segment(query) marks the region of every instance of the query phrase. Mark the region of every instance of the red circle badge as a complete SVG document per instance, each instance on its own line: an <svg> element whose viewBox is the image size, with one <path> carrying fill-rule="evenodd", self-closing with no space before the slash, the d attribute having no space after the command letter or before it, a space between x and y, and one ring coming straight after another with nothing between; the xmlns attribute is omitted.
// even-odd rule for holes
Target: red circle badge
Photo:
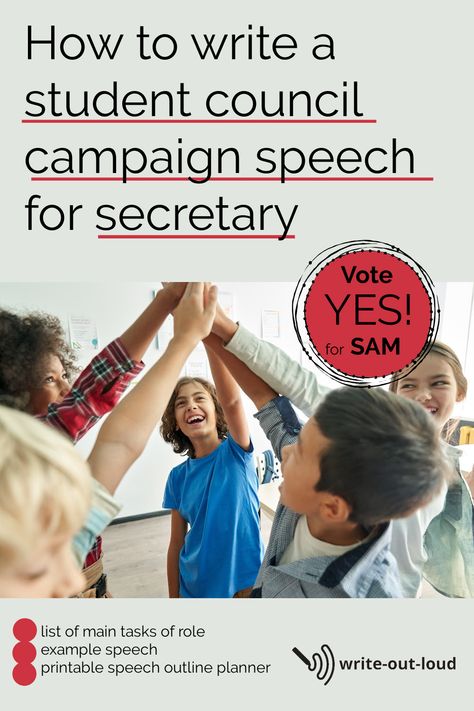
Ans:
<svg viewBox="0 0 474 711"><path fill-rule="evenodd" d="M439 323L439 306L432 282L421 266L398 248L381 242L369 241L347 242L326 250L309 263L306 271L298 283L293 300L293 315L296 330L303 349L315 364L342 384L364 386L381 385L391 381L397 372L415 367L429 350L435 338Z"/></svg>
<svg viewBox="0 0 474 711"><path fill-rule="evenodd" d="M37 632L37 628L35 622L28 618L21 618L14 623L13 629L13 633L16 639L20 641L29 642L36 636Z"/></svg>

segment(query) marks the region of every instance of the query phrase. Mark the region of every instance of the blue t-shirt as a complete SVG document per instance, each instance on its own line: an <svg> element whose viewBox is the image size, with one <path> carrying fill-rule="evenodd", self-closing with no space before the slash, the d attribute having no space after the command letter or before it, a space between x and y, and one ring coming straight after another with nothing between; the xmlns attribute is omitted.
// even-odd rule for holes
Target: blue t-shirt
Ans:
<svg viewBox="0 0 474 711"><path fill-rule="evenodd" d="M263 553L263 545L260 537L258 483L253 458L253 447L248 451L243 450L229 434L212 453L204 457L187 460L171 470L166 486L163 503L164 508L176 509L190 525L180 555L180 596L185 597L232 597L237 592L254 584L260 567Z"/></svg>

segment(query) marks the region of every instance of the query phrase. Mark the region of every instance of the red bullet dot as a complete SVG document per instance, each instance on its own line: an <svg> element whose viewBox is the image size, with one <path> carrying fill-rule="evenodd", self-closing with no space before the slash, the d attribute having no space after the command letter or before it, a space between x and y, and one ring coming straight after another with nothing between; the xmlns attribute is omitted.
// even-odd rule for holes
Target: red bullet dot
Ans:
<svg viewBox="0 0 474 711"><path fill-rule="evenodd" d="M35 623L30 619L26 618L22 618L15 623L13 627L13 633L16 638L20 641L28 642L36 636L37 632L37 628Z"/></svg>
<svg viewBox="0 0 474 711"><path fill-rule="evenodd" d="M36 648L29 642L18 642L14 647L12 653L13 657L17 663L25 663L29 664L35 660L36 656Z"/></svg>
<svg viewBox="0 0 474 711"><path fill-rule="evenodd" d="M30 664L17 664L14 668L12 674L14 681L19 685L23 686L27 686L31 684L35 681L36 677L36 669Z"/></svg>

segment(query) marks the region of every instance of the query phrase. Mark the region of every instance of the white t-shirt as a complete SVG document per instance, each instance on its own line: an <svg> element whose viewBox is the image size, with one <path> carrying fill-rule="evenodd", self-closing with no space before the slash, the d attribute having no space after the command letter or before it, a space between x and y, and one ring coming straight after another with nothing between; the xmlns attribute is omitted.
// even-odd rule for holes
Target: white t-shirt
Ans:
<svg viewBox="0 0 474 711"><path fill-rule="evenodd" d="M279 565L310 558L327 556L334 557L339 556L359 546L364 541L360 541L350 545L336 545L325 542L313 537L309 529L306 516L302 515L298 520L293 539L284 552L279 562Z"/></svg>
<svg viewBox="0 0 474 711"><path fill-rule="evenodd" d="M399 568L401 585L405 597L417 597L421 596L422 574L423 566L427 559L423 543L424 535L431 521L443 510L447 491L447 484L445 483L440 493L428 504L419 509L408 517L392 521L392 536L390 549L397 561Z"/></svg>

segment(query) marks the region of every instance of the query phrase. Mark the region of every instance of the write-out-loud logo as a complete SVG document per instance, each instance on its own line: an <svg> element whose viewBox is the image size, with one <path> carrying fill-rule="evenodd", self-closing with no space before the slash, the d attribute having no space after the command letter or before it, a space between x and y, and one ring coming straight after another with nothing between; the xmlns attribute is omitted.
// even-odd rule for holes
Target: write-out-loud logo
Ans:
<svg viewBox="0 0 474 711"><path fill-rule="evenodd" d="M457 670L457 660L456 656L448 658L430 658L425 656L417 657L384 659L376 657L338 658L328 644L322 644L319 651L313 652L310 658L297 647L293 647L292 651L315 677L319 681L325 686L335 677L336 673L345 672L391 672L395 671L402 672L452 672Z"/></svg>
<svg viewBox="0 0 474 711"><path fill-rule="evenodd" d="M309 671L315 672L317 679L321 681L326 685L330 682L333 676L335 667L335 658L331 649L326 643L321 646L321 653L317 652L313 653L311 661L295 646L292 650L301 661L307 666Z"/></svg>

